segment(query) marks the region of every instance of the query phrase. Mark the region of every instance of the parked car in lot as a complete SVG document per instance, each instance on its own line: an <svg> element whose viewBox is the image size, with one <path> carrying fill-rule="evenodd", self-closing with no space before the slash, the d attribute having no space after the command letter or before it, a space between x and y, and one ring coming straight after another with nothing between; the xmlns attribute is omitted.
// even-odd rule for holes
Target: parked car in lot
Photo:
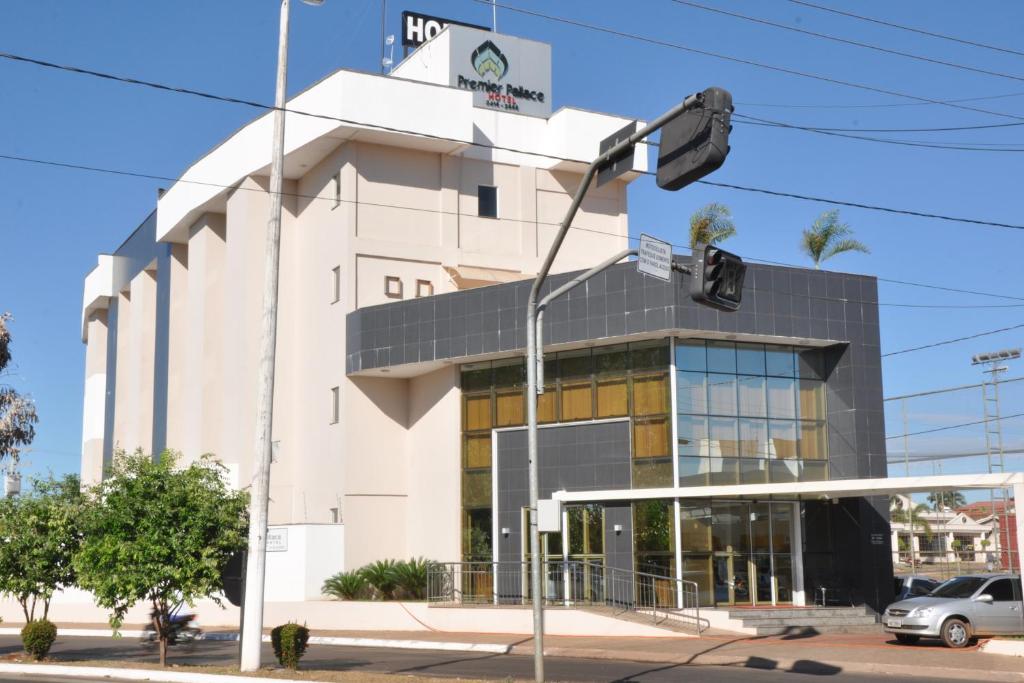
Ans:
<svg viewBox="0 0 1024 683"><path fill-rule="evenodd" d="M926 595L939 586L940 582L930 577L918 575L910 575L906 576L898 576L894 577L895 587L895 596L894 603L909 598L922 596Z"/></svg>
<svg viewBox="0 0 1024 683"><path fill-rule="evenodd" d="M1024 633L1024 612L1022 608L1021 577L1007 574L981 574L956 577L940 585L927 595L903 600L890 605L883 614L883 624L886 632L893 633L901 644L915 644L921 637L941 638L946 646L954 648L966 647L976 636L982 636Z"/></svg>

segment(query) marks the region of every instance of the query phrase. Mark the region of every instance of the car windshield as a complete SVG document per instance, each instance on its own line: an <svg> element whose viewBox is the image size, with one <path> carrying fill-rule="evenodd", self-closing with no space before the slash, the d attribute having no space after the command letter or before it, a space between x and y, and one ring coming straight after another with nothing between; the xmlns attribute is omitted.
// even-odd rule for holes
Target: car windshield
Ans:
<svg viewBox="0 0 1024 683"><path fill-rule="evenodd" d="M967 598L971 596L985 583L987 579L982 577L958 577L941 584L928 595L932 597L951 598Z"/></svg>

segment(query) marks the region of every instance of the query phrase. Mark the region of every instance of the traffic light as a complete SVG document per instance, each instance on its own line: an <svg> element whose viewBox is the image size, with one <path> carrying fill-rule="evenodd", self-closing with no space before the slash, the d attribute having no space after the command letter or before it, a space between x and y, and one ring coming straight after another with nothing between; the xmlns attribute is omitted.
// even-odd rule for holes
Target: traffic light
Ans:
<svg viewBox="0 0 1024 683"><path fill-rule="evenodd" d="M703 92L702 106L682 113L663 126L659 146L656 181L660 189L678 190L718 169L724 162L729 152L728 138L731 130L730 120L733 109L731 93L723 89L712 86Z"/></svg>
<svg viewBox="0 0 1024 683"><path fill-rule="evenodd" d="M723 311L735 311L740 309L746 266L740 257L712 245L707 245L697 256L692 270L690 294L694 301Z"/></svg>

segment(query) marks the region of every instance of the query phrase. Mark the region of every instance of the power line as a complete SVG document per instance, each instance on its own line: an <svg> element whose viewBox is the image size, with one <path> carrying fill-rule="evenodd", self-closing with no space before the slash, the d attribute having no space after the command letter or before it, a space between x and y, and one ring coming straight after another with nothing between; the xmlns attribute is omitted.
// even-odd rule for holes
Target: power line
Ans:
<svg viewBox="0 0 1024 683"><path fill-rule="evenodd" d="M957 109L982 113L1011 119L1024 121L1024 116L957 104L952 101L935 99L836 78L764 63L688 46L682 44L618 30L564 17L557 16L504 4L496 5L510 11L625 38L730 62L846 87L933 104L938 104ZM490 5L492 0L470 0L473 2Z"/></svg>
<svg viewBox="0 0 1024 683"><path fill-rule="evenodd" d="M906 436L913 436L943 431L949 430L986 423L988 420L982 420L975 421L940 427L903 434L898 434L884 437L888 440L898 438L902 438ZM1024 412L1011 415L1001 417L1003 421L1024 416Z"/></svg>
<svg viewBox="0 0 1024 683"><path fill-rule="evenodd" d="M1024 230L1024 225L1019 225L892 208L858 202L831 199L705 180L701 180L697 183L711 186L786 198L871 210L888 213L979 225ZM147 87L267 110L277 110L274 106L237 98L222 96L200 91L115 75L84 68L63 65L27 57L0 52L0 57L44 67L61 70ZM368 123L321 114L286 108L281 108L288 113L398 133L445 141L468 146L506 151L544 158L588 164L588 161L564 158L505 146L466 141L448 137ZM643 175L656 176L655 172L647 171Z"/></svg>
<svg viewBox="0 0 1024 683"><path fill-rule="evenodd" d="M677 4L742 20L830 41L932 64L1011 80L1024 81L1024 77L980 68L893 49L832 35L786 25L765 19L742 14L708 6L687 0L670 0Z"/></svg>
<svg viewBox="0 0 1024 683"><path fill-rule="evenodd" d="M795 4L859 20L932 37L950 41L966 45L1019 56L1024 56L1024 52L969 40L916 28L832 8L801 0L788 0Z"/></svg>
<svg viewBox="0 0 1024 683"><path fill-rule="evenodd" d="M797 130L835 137L904 146L961 151L1004 152L1024 152L1024 149L1001 147L985 147L958 145L952 143L932 142L922 142L858 135L848 133L834 132L828 130L752 117L733 113L738 123L750 125Z"/></svg>
<svg viewBox="0 0 1024 683"><path fill-rule="evenodd" d="M1024 122L1007 123L946 127L924 128L880 128L876 129L866 128L836 128L817 126L808 126L820 131L841 132L878 133L931 132L945 132L971 130L989 129L1024 126ZM732 116L747 118L754 120L764 120L733 112Z"/></svg>
<svg viewBox="0 0 1024 683"><path fill-rule="evenodd" d="M799 109L865 109L931 106L938 104L956 103L982 101L1011 98L1024 96L1024 92L1015 92L996 95L951 99L947 99L940 102L909 102L862 104L803 104L748 102L735 101L736 106L753 107Z"/></svg>
<svg viewBox="0 0 1024 683"><path fill-rule="evenodd" d="M0 159L66 169L169 182L176 180L168 176L64 162L37 159L14 155L0 154ZM1013 308L1024 307L1024 304L922 304L882 302L852 299L819 297L808 295L812 299L883 306L946 309L964 309ZM282 196L304 199L368 205L376 207L448 215L459 215L454 211L449 211L371 202L342 199L331 196L284 192ZM877 278L882 281L972 295L1024 300L1024 297L1013 297L1006 295L936 286L927 284ZM262 188L253 188L194 180L177 179L182 183L227 189L266 193ZM746 257L750 261L801 269L803 266L753 257ZM618 234L574 225L570 229L613 237L624 237ZM669 243L675 248L693 251L688 245ZM560 225L554 222L535 220L538 225ZM625 236L628 240L638 241L639 237Z"/></svg>
<svg viewBox="0 0 1024 683"><path fill-rule="evenodd" d="M979 333L971 335L933 343L892 352L881 354L883 358L917 351L960 342L978 338L1021 328L1024 328L1024 323L1012 326Z"/></svg>

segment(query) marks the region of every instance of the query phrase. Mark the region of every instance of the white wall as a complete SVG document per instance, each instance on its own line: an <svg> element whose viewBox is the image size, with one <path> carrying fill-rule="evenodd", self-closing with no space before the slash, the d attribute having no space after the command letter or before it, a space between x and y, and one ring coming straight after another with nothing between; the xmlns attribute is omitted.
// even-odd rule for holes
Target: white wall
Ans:
<svg viewBox="0 0 1024 683"><path fill-rule="evenodd" d="M268 602L278 602L316 600L321 598L321 588L325 579L343 570L344 566L344 526L340 524L292 524L269 527L269 534L287 535L286 551L271 551L268 546L266 569L266 581L264 599Z"/></svg>

